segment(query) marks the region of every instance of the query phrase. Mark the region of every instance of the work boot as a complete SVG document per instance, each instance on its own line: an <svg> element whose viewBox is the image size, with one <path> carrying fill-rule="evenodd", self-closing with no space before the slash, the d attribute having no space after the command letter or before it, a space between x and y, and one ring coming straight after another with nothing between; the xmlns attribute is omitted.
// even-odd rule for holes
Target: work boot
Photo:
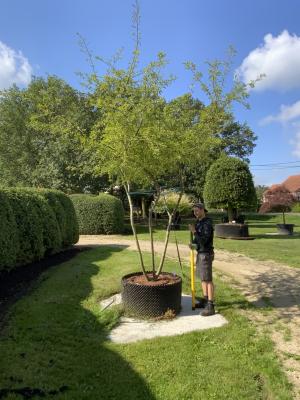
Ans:
<svg viewBox="0 0 300 400"><path fill-rule="evenodd" d="M211 316L215 314L215 312L214 305L212 301L208 301L206 306L203 311L202 311L200 315L203 316Z"/></svg>
<svg viewBox="0 0 300 400"><path fill-rule="evenodd" d="M206 296L202 297L198 297L196 298L197 302L196 304L196 308L205 308L208 302L208 297Z"/></svg>

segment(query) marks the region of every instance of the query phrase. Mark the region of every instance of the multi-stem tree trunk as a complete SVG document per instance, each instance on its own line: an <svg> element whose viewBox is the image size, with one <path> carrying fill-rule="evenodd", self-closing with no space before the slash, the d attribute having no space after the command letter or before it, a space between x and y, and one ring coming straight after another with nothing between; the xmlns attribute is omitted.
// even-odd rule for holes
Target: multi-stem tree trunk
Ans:
<svg viewBox="0 0 300 400"><path fill-rule="evenodd" d="M169 240L170 233L172 221L175 214L177 210L183 194L183 188L179 195L177 203L171 214L168 210L168 216L169 218L168 223L165 240L163 253L162 255L158 269L156 273L157 277L162 271L162 270L164 263Z"/></svg>
<svg viewBox="0 0 300 400"><path fill-rule="evenodd" d="M134 222L133 211L133 207L132 200L130 194L130 187L129 183L128 183L124 185L124 186L128 200L130 209L130 221L132 230L136 243L140 259L140 263L143 273L147 280L149 280L148 276L147 276L142 254L138 238L135 225Z"/></svg>
<svg viewBox="0 0 300 400"><path fill-rule="evenodd" d="M153 237L152 220L153 220L152 215L153 211L151 206L149 209L149 218L148 216L149 224L149 230L151 246L151 251L152 269L153 279L155 279L155 268L156 270L155 263L155 259L154 246Z"/></svg>
<svg viewBox="0 0 300 400"><path fill-rule="evenodd" d="M153 237L152 222L152 215L153 207L150 208L149 213L149 229L151 245L152 264L152 268L153 280L157 279L162 271L166 255L169 239L173 217L177 210L183 194L183 189L179 195L177 203L172 213L168 211L168 223L164 245L164 248L157 271L155 267L155 258ZM135 240L140 259L140 263L143 273L147 280L149 280L149 276L147 275L143 259L143 257L138 238L134 221L133 214L133 207L132 200L130 194L130 186L128 182L124 187L125 189L129 204L130 210L130 221L132 230Z"/></svg>

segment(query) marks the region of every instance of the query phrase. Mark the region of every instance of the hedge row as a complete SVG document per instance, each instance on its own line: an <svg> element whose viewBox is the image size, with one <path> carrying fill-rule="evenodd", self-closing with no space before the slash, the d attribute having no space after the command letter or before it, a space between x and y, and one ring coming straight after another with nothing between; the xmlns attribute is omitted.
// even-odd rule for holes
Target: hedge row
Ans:
<svg viewBox="0 0 300 400"><path fill-rule="evenodd" d="M79 230L80 234L106 234L121 233L124 228L124 211L122 203L119 199L108 194L101 194L96 196L81 194L71 195L70 197L74 205L79 225Z"/></svg>
<svg viewBox="0 0 300 400"><path fill-rule="evenodd" d="M10 270L17 266L24 265L42 258L46 255L54 253L77 242L79 237L78 228L78 223L73 205L69 198L61 192L55 190L22 188L2 188L0 191L0 270Z"/></svg>

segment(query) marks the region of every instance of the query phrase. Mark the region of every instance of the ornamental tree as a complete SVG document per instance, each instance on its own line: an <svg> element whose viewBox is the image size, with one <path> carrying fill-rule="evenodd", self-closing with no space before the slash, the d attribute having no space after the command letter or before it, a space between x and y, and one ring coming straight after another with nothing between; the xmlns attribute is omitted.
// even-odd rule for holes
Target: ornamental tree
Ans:
<svg viewBox="0 0 300 400"><path fill-rule="evenodd" d="M204 189L204 199L207 206L227 209L229 222L232 222L236 215L238 209L249 209L255 207L257 203L256 194L251 173L247 164L241 160L237 158L226 156L222 156L211 166L207 174Z"/></svg>
<svg viewBox="0 0 300 400"><path fill-rule="evenodd" d="M118 57L112 60L97 58L108 66L107 72L100 77L97 73L93 62L91 60L92 74L88 76L87 86L93 91L91 98L94 109L102 116L94 125L87 145L95 157L94 174L107 174L113 182L124 187L130 207L130 221L139 254L141 268L146 278L149 279L140 247L133 216L133 208L131 191L134 186L155 189L156 195L149 212L149 226L152 254L152 276L155 280L162 271L169 239L172 220L180 203L186 184L188 171L193 170L212 158L215 149L219 147L221 140L217 134L227 118L231 103L235 101L242 102L248 95L244 84L238 83L227 94L223 90L223 86L218 84L218 80L222 81L224 75L218 63L214 65L209 75L210 85L204 87L210 91L209 99L211 103L205 106L200 102L194 100L188 95L167 103L163 96L163 90L172 83L174 78L164 76L163 71L167 63L165 53L159 53L156 60L141 68L139 61L140 47L138 2L136 4L133 16L136 43L129 65L124 68L117 68ZM178 187L178 199L171 211L167 206L168 220L164 249L157 268L155 264L151 217L163 187ZM194 80L198 80L199 75L194 64L188 64L194 75ZM90 51L87 57L92 60Z"/></svg>
<svg viewBox="0 0 300 400"><path fill-rule="evenodd" d="M286 224L285 217L285 212L291 211L291 208L295 200L292 194L282 184L272 189L269 189L264 192L264 196L267 201L263 203L259 210L259 213L282 212L283 224Z"/></svg>

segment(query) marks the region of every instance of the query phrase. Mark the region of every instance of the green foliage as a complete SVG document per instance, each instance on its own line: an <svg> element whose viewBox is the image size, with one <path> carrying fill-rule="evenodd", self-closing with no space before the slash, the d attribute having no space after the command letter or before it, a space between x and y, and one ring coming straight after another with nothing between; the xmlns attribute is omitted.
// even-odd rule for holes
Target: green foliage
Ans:
<svg viewBox="0 0 300 400"><path fill-rule="evenodd" d="M162 193L155 207L155 211L159 213L162 213L167 211L168 210L172 213L176 206L178 201L179 195L179 194L173 191L168 191L170 192L162 192ZM183 194L180 202L178 208L179 214L182 216L189 216L191 215L192 205L195 201L192 197L186 194Z"/></svg>
<svg viewBox="0 0 300 400"><path fill-rule="evenodd" d="M62 205L58 195L59 192L56 190L47 189L43 189L39 188L40 189L35 189L37 193L42 194L45 199L53 211L55 215L58 226L58 237L60 241L62 247L63 237L65 238L66 236L67 224L67 218L63 205ZM76 241L73 242L76 243Z"/></svg>
<svg viewBox="0 0 300 400"><path fill-rule="evenodd" d="M79 226L74 206L70 198L63 193L59 191L54 191L64 211L65 219L64 229L62 231L62 246L67 247L75 243L79 240Z"/></svg>
<svg viewBox="0 0 300 400"><path fill-rule="evenodd" d="M104 185L107 179L92 175L89 166L92 162L93 155L84 147L84 143L98 114L89 103L89 96L78 92L61 79L50 75L47 79L41 78L35 78L26 89L20 89L15 86L7 90L0 92L0 182L6 186L23 186L50 187L70 192L86 191L97 192Z"/></svg>
<svg viewBox="0 0 300 400"><path fill-rule="evenodd" d="M256 188L255 189L257 198L258 209L260 207L263 201L263 196L265 191L268 190L268 186L262 185L258 185L254 187Z"/></svg>
<svg viewBox="0 0 300 400"><path fill-rule="evenodd" d="M79 230L80 234L105 234L122 233L124 226L124 210L121 201L115 197L107 194L99 194L98 196L84 195L79 194L70 196L75 208L79 224Z"/></svg>
<svg viewBox="0 0 300 400"><path fill-rule="evenodd" d="M19 239L15 217L8 198L7 193L0 188L0 272L3 267L8 269L12 267L16 264L17 256L19 249Z"/></svg>
<svg viewBox="0 0 300 400"><path fill-rule="evenodd" d="M247 210L256 207L257 201L252 176L246 163L237 158L222 156L210 168L207 174L204 190L204 198L207 205L212 207L232 209L234 208Z"/></svg>
<svg viewBox="0 0 300 400"><path fill-rule="evenodd" d="M0 226L1 230L0 239L1 248L0 253L0 270L5 269L10 269L36 261L42 258L46 255L57 252L63 248L71 245L77 242L78 238L78 225L73 205L70 199L63 193L55 190L22 188L3 188L0 192Z"/></svg>
<svg viewBox="0 0 300 400"><path fill-rule="evenodd" d="M35 191L44 197L53 211L56 217L60 231L60 235L62 244L62 247L67 247L77 242L79 238L79 230L78 223L75 210L72 202L68 196L62 192L58 190L45 189L39 188L41 189L35 189Z"/></svg>
<svg viewBox="0 0 300 400"><path fill-rule="evenodd" d="M19 243L19 249L17 253L16 265L23 265L42 258L45 254L45 250L43 232L43 222L40 217L40 211L36 201L34 199L34 195L21 189L5 189L5 192L8 198L15 217L18 229Z"/></svg>
<svg viewBox="0 0 300 400"><path fill-rule="evenodd" d="M299 213L300 213L300 202L296 202L292 207L292 212Z"/></svg>
<svg viewBox="0 0 300 400"><path fill-rule="evenodd" d="M35 208L39 218L42 223L43 239L43 243L45 251L45 254L49 254L54 253L58 251L62 248L62 239L61 232L59 226L58 220L54 211L44 196L42 192L37 189L30 189L32 188L25 189L21 188L23 193L27 193L31 195L31 202Z"/></svg>

